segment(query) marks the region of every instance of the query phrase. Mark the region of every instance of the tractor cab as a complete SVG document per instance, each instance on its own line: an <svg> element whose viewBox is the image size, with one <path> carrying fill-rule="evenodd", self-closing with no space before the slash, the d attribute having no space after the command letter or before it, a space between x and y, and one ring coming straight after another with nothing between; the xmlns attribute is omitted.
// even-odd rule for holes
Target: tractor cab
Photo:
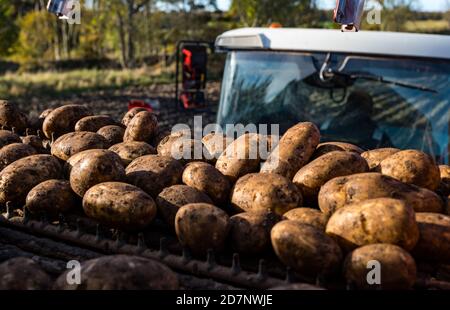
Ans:
<svg viewBox="0 0 450 310"><path fill-rule="evenodd" d="M218 125L235 124L279 124L280 134L299 121L312 121L320 127L323 141L344 141L356 144L366 149L385 147L394 147L402 149L419 149L432 155L439 162L448 164L450 147L449 136L450 112L450 36L372 32L344 33L334 30L252 28L228 31L216 39L216 50L227 53L217 120Z"/></svg>

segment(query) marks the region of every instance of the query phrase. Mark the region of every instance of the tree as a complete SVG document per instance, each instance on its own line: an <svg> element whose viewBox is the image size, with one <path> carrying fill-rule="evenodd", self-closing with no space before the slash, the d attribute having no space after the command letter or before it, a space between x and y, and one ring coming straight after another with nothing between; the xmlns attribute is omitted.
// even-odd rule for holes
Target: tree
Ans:
<svg viewBox="0 0 450 310"><path fill-rule="evenodd" d="M14 6L9 3L9 1L0 0L0 56L6 56L12 54L12 47L16 41L18 36L19 29L16 24L14 18Z"/></svg>
<svg viewBox="0 0 450 310"><path fill-rule="evenodd" d="M380 26L380 30L387 31L396 31L400 32L405 30L406 22L412 19L413 15L414 6L417 4L417 0L376 0L382 9L382 23Z"/></svg>

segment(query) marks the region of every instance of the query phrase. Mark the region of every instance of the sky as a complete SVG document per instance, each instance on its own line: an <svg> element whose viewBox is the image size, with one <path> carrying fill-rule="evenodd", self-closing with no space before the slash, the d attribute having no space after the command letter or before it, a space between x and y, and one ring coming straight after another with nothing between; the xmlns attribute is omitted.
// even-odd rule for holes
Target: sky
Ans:
<svg viewBox="0 0 450 310"><path fill-rule="evenodd" d="M418 2L419 8L420 10L425 11L445 11L449 9L450 9L450 1L448 0L419 0ZM328 8L332 8L335 6L336 0L319 0L321 7ZM222 10L226 10L230 7L231 0L217 0L219 8Z"/></svg>

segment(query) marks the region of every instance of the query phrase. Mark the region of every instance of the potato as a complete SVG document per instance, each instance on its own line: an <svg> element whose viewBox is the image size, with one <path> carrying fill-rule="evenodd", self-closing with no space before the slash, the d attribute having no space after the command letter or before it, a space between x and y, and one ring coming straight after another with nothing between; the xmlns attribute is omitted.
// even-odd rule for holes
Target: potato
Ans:
<svg viewBox="0 0 450 310"><path fill-rule="evenodd" d="M8 129L14 129L20 132L24 132L28 125L28 120L25 114L20 111L17 106L7 101L0 100L0 127L5 127Z"/></svg>
<svg viewBox="0 0 450 310"><path fill-rule="evenodd" d="M57 215L60 213L64 213L76 208L78 205L77 197L70 187L70 181L53 179L42 182L31 189L26 198L26 208L32 213L37 213L44 212L51 215Z"/></svg>
<svg viewBox="0 0 450 310"><path fill-rule="evenodd" d="M129 184L118 182L106 182L95 185L87 190L83 198L83 209L87 216L93 218L101 223L111 227L134 231L143 230L153 220L156 215L157 209L154 200L146 193L137 187Z"/></svg>
<svg viewBox="0 0 450 310"><path fill-rule="evenodd" d="M404 150L396 153L383 160L380 164L381 173L394 178L405 183L417 185L417 186L429 189L433 191L436 190L440 183L440 173L438 167L430 156L420 151L414 150Z"/></svg>
<svg viewBox="0 0 450 310"><path fill-rule="evenodd" d="M6 204L9 200L18 206L23 205L27 194L33 187L46 180L51 179L57 179L61 177L62 171L59 161L54 157L50 155L32 155L18 160L9 165L0 172L0 204Z"/></svg>
<svg viewBox="0 0 450 310"><path fill-rule="evenodd" d="M194 188L184 185L174 185L164 189L161 193L157 196L156 201L158 212L163 218L168 225L172 228L176 227L175 226L175 217L177 212L179 208L187 204L194 203L202 203L213 204L212 200L204 193Z"/></svg>
<svg viewBox="0 0 450 310"><path fill-rule="evenodd" d="M162 140L167 136L171 134L171 132L167 130L165 130L160 127L159 126L156 130L156 131L150 142L150 145L155 146L157 147Z"/></svg>
<svg viewBox="0 0 450 310"><path fill-rule="evenodd" d="M445 196L449 196L450 194L450 166L446 165L440 165L439 167L440 173L440 177L441 179L440 184L438 188L438 190L441 194Z"/></svg>
<svg viewBox="0 0 450 310"><path fill-rule="evenodd" d="M270 232L272 228L281 218L272 212L260 211L253 211L251 212L243 212L230 217L230 230L229 234L231 245L236 252L248 254L257 254L266 250L270 244Z"/></svg>
<svg viewBox="0 0 450 310"><path fill-rule="evenodd" d="M209 248L218 251L223 250L230 227L228 215L222 210L210 204L200 203L186 204L178 210L175 220L175 228L177 236L181 244L189 248L195 255L205 255Z"/></svg>
<svg viewBox="0 0 450 310"><path fill-rule="evenodd" d="M278 223L271 229L271 242L274 250L279 259L286 265L292 268L303 275L311 276L326 275L336 273L339 269L342 258L342 253L337 243L323 232L312 226L299 223L295 221L286 220Z"/></svg>
<svg viewBox="0 0 450 310"><path fill-rule="evenodd" d="M394 148L382 148L380 149L376 149L367 151L361 154L362 157L367 161L370 171L379 172L380 172L381 168L380 169L380 164L383 160L392 155L399 152L401 150Z"/></svg>
<svg viewBox="0 0 450 310"><path fill-rule="evenodd" d="M413 207L416 212L442 212L443 206L443 201L437 194L429 190L400 182L390 177L377 173L363 173L349 176L339 177L333 179L327 182L321 189L319 193L318 200L320 209L326 214L330 215L338 209L348 204L355 202L359 202L370 199L386 197L404 200L407 204Z"/></svg>
<svg viewBox="0 0 450 310"><path fill-rule="evenodd" d="M149 142L156 132L158 125L158 121L156 117L153 113L147 111L143 111L135 115L126 128L123 140L124 142L137 141Z"/></svg>
<svg viewBox="0 0 450 310"><path fill-rule="evenodd" d="M29 145L30 146L36 150L36 152L41 153L41 154L48 153L47 149L44 146L43 141L39 136L35 135L28 135L20 138L23 144Z"/></svg>
<svg viewBox="0 0 450 310"><path fill-rule="evenodd" d="M382 243L394 244L402 247L407 250L411 250L416 244L419 237L419 233L413 209L403 201L389 198L378 198L364 201L348 205L336 211L330 218L326 227L326 233L337 241L343 250L350 251L357 247L369 244Z"/></svg>
<svg viewBox="0 0 450 310"><path fill-rule="evenodd" d="M110 117L111 116L103 115L96 115L94 116L87 116L80 119L75 125L75 131L79 131L96 132L101 128L105 126L112 125L117 125L117 122Z"/></svg>
<svg viewBox="0 0 450 310"><path fill-rule="evenodd" d="M135 115L141 112L148 111L148 110L142 107L136 107L131 109L124 115L124 116L121 123L125 126L127 127Z"/></svg>
<svg viewBox="0 0 450 310"><path fill-rule="evenodd" d="M60 159L65 161L75 154L89 149L107 149L109 145L106 139L99 135L95 133L89 132L72 132L63 135L54 142L51 147L51 154L56 157Z"/></svg>
<svg viewBox="0 0 450 310"><path fill-rule="evenodd" d="M231 188L228 179L219 171L213 166L207 163L201 162L191 162L185 168L182 177L183 183L196 189L206 193L214 202L217 205L224 205L228 203Z"/></svg>
<svg viewBox="0 0 450 310"><path fill-rule="evenodd" d="M77 105L66 105L55 109L47 115L43 123L43 132L47 138L52 139L52 132L55 139L61 136L66 133L73 132L75 128L75 124L83 117L89 116L89 110L85 106Z"/></svg>
<svg viewBox="0 0 450 310"><path fill-rule="evenodd" d="M42 121L55 109L50 108L48 109L47 109L40 113L42 114L39 115L39 119L42 119Z"/></svg>
<svg viewBox="0 0 450 310"><path fill-rule="evenodd" d="M129 182L141 188L153 197L155 197L165 188L180 183L183 170L183 166L177 161L169 157L163 157L156 155L148 155L137 158L126 167L126 175Z"/></svg>
<svg viewBox="0 0 450 310"><path fill-rule="evenodd" d="M312 205L317 205L317 198L320 188L328 181L336 177L366 172L369 170L367 163L361 156L354 152L338 151L334 151L323 155L301 168L295 175L293 179L294 184L300 189L306 202Z"/></svg>
<svg viewBox="0 0 450 310"><path fill-rule="evenodd" d="M311 159L313 160L318 158L321 156L326 154L330 152L338 151L353 152L359 154L363 154L364 150L357 146L349 143L343 142L325 142L319 144L314 152L312 157Z"/></svg>
<svg viewBox="0 0 450 310"><path fill-rule="evenodd" d="M109 145L114 145L122 142L125 131L125 129L119 126L114 125L110 125L102 127L96 133L102 136L108 141Z"/></svg>
<svg viewBox="0 0 450 310"><path fill-rule="evenodd" d="M248 211L271 211L279 215L282 215L292 209L302 206L302 196L300 192L293 183L281 175L269 173L252 173L244 176L237 181L232 191L231 198L232 205L236 210L241 212Z"/></svg>
<svg viewBox="0 0 450 310"><path fill-rule="evenodd" d="M23 257L15 257L0 264L0 290L46 290L51 288L52 280L50 276L32 259Z"/></svg>
<svg viewBox="0 0 450 310"><path fill-rule="evenodd" d="M267 160L261 167L261 172L276 173L286 177L291 180L294 177L295 173L307 163L313 154L320 140L320 133L318 128L312 123L308 122L300 123L291 128L283 135L278 144L269 156Z"/></svg>
<svg viewBox="0 0 450 310"><path fill-rule="evenodd" d="M70 173L70 182L72 190L81 197L83 197L86 191L90 188L99 183L125 180L125 170L119 156L113 152L108 150L95 150L95 152L86 153L73 164Z"/></svg>
<svg viewBox="0 0 450 310"><path fill-rule="evenodd" d="M77 153L70 157L64 164L63 169L64 177L68 179L70 178L70 174L71 170L75 164L81 160L89 154L98 154L99 149L90 149L92 150L88 150Z"/></svg>
<svg viewBox="0 0 450 310"><path fill-rule="evenodd" d="M32 147L28 145L21 143L12 143L0 149L0 171L10 164L19 159L25 157L36 154L36 150Z"/></svg>
<svg viewBox="0 0 450 310"><path fill-rule="evenodd" d="M110 255L82 262L80 276L83 282L79 285L75 284L69 284L67 281L68 274L71 270L67 271L58 277L53 288L57 290L174 290L179 289L179 284L177 275L165 265L153 260L138 256L120 255Z"/></svg>
<svg viewBox="0 0 450 310"><path fill-rule="evenodd" d="M390 244L371 244L356 249L347 255L344 264L344 275L347 282L354 285L357 289L375 289L400 290L411 289L416 280L416 265L414 260L409 253L400 247ZM368 273L377 272L375 268L379 268L380 274L379 279ZM368 280L379 280L379 284L373 283L369 283ZM373 265L374 262L378 262L380 265Z"/></svg>
<svg viewBox="0 0 450 310"><path fill-rule="evenodd" d="M109 148L109 150L114 152L120 156L124 165L127 166L134 160L145 155L156 154L156 150L152 146L145 142L135 141L129 142L124 142L116 144Z"/></svg>
<svg viewBox="0 0 450 310"><path fill-rule="evenodd" d="M202 138L202 142L206 150L205 157L213 163L215 163L220 156L225 150L233 141L233 139L225 137L227 136L222 133L218 133L214 132L206 135Z"/></svg>
<svg viewBox="0 0 450 310"><path fill-rule="evenodd" d="M172 134L162 139L157 148L158 155L163 156L171 157L182 162L188 162L194 160L203 160L203 143L199 140L191 139L184 136L182 132L177 132L174 134Z"/></svg>
<svg viewBox="0 0 450 310"><path fill-rule="evenodd" d="M303 224L307 224L313 226L322 231L325 231L326 225L328 221L328 216L318 210L310 208L295 208L283 214L283 218L287 220L295 221Z"/></svg>
<svg viewBox="0 0 450 310"><path fill-rule="evenodd" d="M21 141L20 137L10 131L6 130L0 130L0 148L1 148L9 144L16 143L20 143Z"/></svg>
<svg viewBox="0 0 450 310"><path fill-rule="evenodd" d="M416 213L416 219L419 227L420 237L418 242L412 253L413 253L414 257L419 258L424 260L439 261L447 264L450 260L450 216L433 213Z"/></svg>

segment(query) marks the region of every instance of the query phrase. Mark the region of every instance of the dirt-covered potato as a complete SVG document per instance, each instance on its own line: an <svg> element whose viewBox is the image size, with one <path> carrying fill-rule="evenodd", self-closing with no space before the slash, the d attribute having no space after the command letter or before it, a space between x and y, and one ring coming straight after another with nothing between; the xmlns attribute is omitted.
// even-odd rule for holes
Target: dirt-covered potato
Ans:
<svg viewBox="0 0 450 310"><path fill-rule="evenodd" d="M323 213L319 210L310 208L295 208L283 214L283 218L285 219L299 222L303 224L307 224L315 227L321 230L321 231L325 231L326 225L328 221L328 216Z"/></svg>
<svg viewBox="0 0 450 310"><path fill-rule="evenodd" d="M105 115L97 115L93 116L87 116L80 119L75 125L75 131L79 131L96 132L101 128L105 126L112 125L117 125L117 122L109 116Z"/></svg>
<svg viewBox="0 0 450 310"><path fill-rule="evenodd" d="M44 146L43 141L39 136L35 135L26 135L28 136L21 137L21 139L22 143L30 146L35 149L37 153L43 154L48 153Z"/></svg>
<svg viewBox="0 0 450 310"><path fill-rule="evenodd" d="M168 130L164 130L163 128L159 127L156 130L156 132L152 138L149 144L157 147L162 140L167 136L171 134L172 133Z"/></svg>
<svg viewBox="0 0 450 310"><path fill-rule="evenodd" d="M158 125L158 121L156 117L153 113L147 111L143 111L136 114L130 122L126 128L124 135L123 141L125 142L136 141L140 141L149 142L156 132Z"/></svg>
<svg viewBox="0 0 450 310"><path fill-rule="evenodd" d="M72 190L69 181L53 179L42 182L31 189L26 198L26 203L25 205L31 213L36 213L45 212L46 214L55 215L69 211L76 208L78 204L78 198Z"/></svg>
<svg viewBox="0 0 450 310"><path fill-rule="evenodd" d="M363 154L364 150L357 146L353 144L344 142L323 142L325 143L320 143L315 150L311 159L315 159L330 152L338 151L353 152L359 154Z"/></svg>
<svg viewBox="0 0 450 310"><path fill-rule="evenodd" d="M435 191L440 183L440 173L438 167L430 156L420 151L414 150L405 150L396 153L383 160L380 164L380 172L383 174L394 178L405 183L412 184Z"/></svg>
<svg viewBox="0 0 450 310"><path fill-rule="evenodd" d="M175 223L175 228L177 236L181 244L189 248L194 254L203 255L210 249L217 251L223 250L230 229L229 218L226 212L210 204L200 203L196 203L194 204L188 204L180 208L176 214Z"/></svg>
<svg viewBox="0 0 450 310"><path fill-rule="evenodd" d="M213 166L207 163L201 162L191 162L185 168L182 177L183 183L196 189L206 193L214 202L217 205L224 205L229 201L230 189L230 185L228 179L219 171Z"/></svg>
<svg viewBox="0 0 450 310"><path fill-rule="evenodd" d="M337 241L343 250L349 251L363 245L379 243L386 243L398 245L407 250L411 250L417 243L419 236L418 228L413 209L403 201L389 198L379 198L364 201L346 206L336 211L330 218L326 227L326 233Z"/></svg>
<svg viewBox="0 0 450 310"><path fill-rule="evenodd" d="M300 189L306 202L312 205L317 205L317 198L320 188L328 181L336 177L366 172L369 170L367 163L360 155L354 152L338 151L333 151L319 157L301 168L295 175L293 179L294 184Z"/></svg>
<svg viewBox="0 0 450 310"><path fill-rule="evenodd" d="M60 159L65 161L75 154L86 150L93 149L106 149L110 147L108 141L102 136L92 132L72 132L63 135L54 142L51 147L51 154L56 157Z"/></svg>
<svg viewBox="0 0 450 310"><path fill-rule="evenodd" d="M42 121L55 109L50 108L48 109L47 109L40 113L42 114L39 115L39 119L42 119Z"/></svg>
<svg viewBox="0 0 450 310"><path fill-rule="evenodd" d="M59 276L54 285L53 288L57 290L174 290L179 289L179 284L177 275L165 265L153 260L137 256L119 255L110 255L82 262L81 267L81 276L82 282L80 285L74 284L68 284L67 279L69 270Z"/></svg>
<svg viewBox="0 0 450 310"><path fill-rule="evenodd" d="M416 265L414 260L408 252L398 246L390 244L371 244L356 249L348 254L344 262L344 275L347 283L352 285L359 289L375 289L400 290L411 289L416 280ZM372 277L368 274L375 268L379 268L380 274L378 279L374 276ZM369 284L368 279L375 280ZM379 280L379 284L373 282ZM376 261L379 265L374 264Z"/></svg>
<svg viewBox="0 0 450 310"><path fill-rule="evenodd" d="M125 170L122 164L122 162L119 156L113 152L108 150L93 150L92 152L86 153L75 161L73 163L70 173L70 182L72 190L82 198L87 190L97 184L105 182L121 181L125 180Z"/></svg>
<svg viewBox="0 0 450 310"><path fill-rule="evenodd" d="M278 223L271 229L271 242L274 250L279 259L286 265L292 268L302 274L310 276L323 275L336 273L339 269L342 258L342 254L341 250L336 242L322 231L310 225L299 223L295 221L286 220Z"/></svg>
<svg viewBox="0 0 450 310"><path fill-rule="evenodd" d="M440 165L439 167L440 173L440 177L441 179L440 184L438 188L438 190L441 194L445 196L449 196L450 194L450 166L446 165Z"/></svg>
<svg viewBox="0 0 450 310"><path fill-rule="evenodd" d="M132 161L140 157L147 155L156 154L156 150L152 146L145 142L135 141L129 142L124 142L116 144L109 148L109 150L114 152L120 156L124 165L124 166L128 166Z"/></svg>
<svg viewBox="0 0 450 310"><path fill-rule="evenodd" d="M204 158L203 143L199 140L191 139L184 135L183 136L183 132L177 132L168 136L167 136L161 140L157 147L158 155L171 157L184 163L194 160L201 160Z"/></svg>
<svg viewBox="0 0 450 310"><path fill-rule="evenodd" d="M0 148L1 148L9 144L16 143L20 143L21 141L20 137L10 131L6 130L0 130Z"/></svg>
<svg viewBox="0 0 450 310"><path fill-rule="evenodd" d="M25 157L36 154L36 150L32 147L26 144L20 143L13 143L8 145L1 148L0 151L0 171L10 164L19 159Z"/></svg>
<svg viewBox="0 0 450 310"><path fill-rule="evenodd" d="M153 197L155 197L165 188L180 183L183 170L183 166L177 161L169 157L163 157L156 155L148 155L137 158L126 167L126 175L129 182L142 189Z"/></svg>
<svg viewBox="0 0 450 310"><path fill-rule="evenodd" d="M254 211L252 212L243 212L230 217L230 228L229 237L232 248L239 253L254 254L260 253L266 250L270 245L270 232L274 225L280 220L281 217L271 212L261 211Z"/></svg>
<svg viewBox="0 0 450 310"><path fill-rule="evenodd" d="M9 165L0 172L0 204L6 204L9 200L18 206L23 205L27 194L32 188L40 183L49 179L57 179L61 177L62 173L62 169L58 159L50 155L32 155L18 160Z"/></svg>
<svg viewBox="0 0 450 310"><path fill-rule="evenodd" d="M75 124L82 118L90 115L88 108L84 106L71 104L72 105L66 105L55 109L48 114L43 123L43 132L47 138L52 139L52 132L55 139L66 133L73 132L75 128Z"/></svg>
<svg viewBox="0 0 450 310"><path fill-rule="evenodd" d="M153 199L138 187L129 184L118 182L104 182L96 185L90 188L85 194L83 198L83 209L87 216L93 218L101 223L111 227L135 231L143 229L153 220L156 215L157 209L156 205Z"/></svg>
<svg viewBox="0 0 450 310"><path fill-rule="evenodd" d="M320 133L318 128L313 123L307 122L303 122L291 127L281 138L278 144L269 156L261 168L261 172L276 173L286 177L291 180L297 171L305 165L310 159L320 141Z"/></svg>
<svg viewBox="0 0 450 310"><path fill-rule="evenodd" d="M302 206L302 195L296 186L286 178L280 175L272 173L255 173L248 174L238 180L233 188L231 196L231 203L236 210L241 212L248 211L270 211L275 213L281 215L290 210Z"/></svg>
<svg viewBox="0 0 450 310"><path fill-rule="evenodd" d="M204 193L192 187L184 185L174 185L164 189L161 193L157 196L156 201L158 212L169 226L173 228L175 227L175 217L177 212L179 208L187 204L194 203L202 203L213 204L212 200Z"/></svg>
<svg viewBox="0 0 450 310"><path fill-rule="evenodd" d="M15 128L18 132L24 132L28 125L28 120L26 115L19 110L17 106L7 101L0 100L0 127L6 127L7 129L11 129Z"/></svg>
<svg viewBox="0 0 450 310"><path fill-rule="evenodd" d="M447 264L450 260L450 216L434 213L416 213L416 219L419 227L420 237L418 242L412 253L413 253L414 257L430 261L439 261Z"/></svg>
<svg viewBox="0 0 450 310"><path fill-rule="evenodd" d="M380 172L381 168L380 167L380 163L385 159L394 154L399 152L401 150L394 148L379 148L381 149L376 149L367 151L361 154L362 157L367 161L370 171L379 172Z"/></svg>
<svg viewBox="0 0 450 310"><path fill-rule="evenodd" d="M400 199L404 201L413 208L417 212L442 212L443 206L443 200L435 193L429 190L412 185L403 183L390 177L377 173L364 173L347 176L334 178L323 185L319 193L318 200L320 209L325 213L330 215L338 209L348 204L381 197Z"/></svg>
<svg viewBox="0 0 450 310"><path fill-rule="evenodd" d="M51 278L36 262L29 258L21 257L17 257L8 260L0 264L0 290L46 290L51 288L52 282Z"/></svg>
<svg viewBox="0 0 450 310"><path fill-rule="evenodd" d="M233 140L231 138L227 138L225 134L221 133L213 132L206 135L201 139L206 151L205 154L205 158L213 163L215 163L220 156L223 152Z"/></svg>
<svg viewBox="0 0 450 310"><path fill-rule="evenodd" d="M148 110L142 107L137 107L130 109L123 117L121 123L126 127L127 127L134 116L140 112L148 111Z"/></svg>
<svg viewBox="0 0 450 310"><path fill-rule="evenodd" d="M125 131L125 129L120 126L114 125L106 125L108 126L101 127L96 133L102 136L108 141L109 145L114 145L122 142Z"/></svg>

